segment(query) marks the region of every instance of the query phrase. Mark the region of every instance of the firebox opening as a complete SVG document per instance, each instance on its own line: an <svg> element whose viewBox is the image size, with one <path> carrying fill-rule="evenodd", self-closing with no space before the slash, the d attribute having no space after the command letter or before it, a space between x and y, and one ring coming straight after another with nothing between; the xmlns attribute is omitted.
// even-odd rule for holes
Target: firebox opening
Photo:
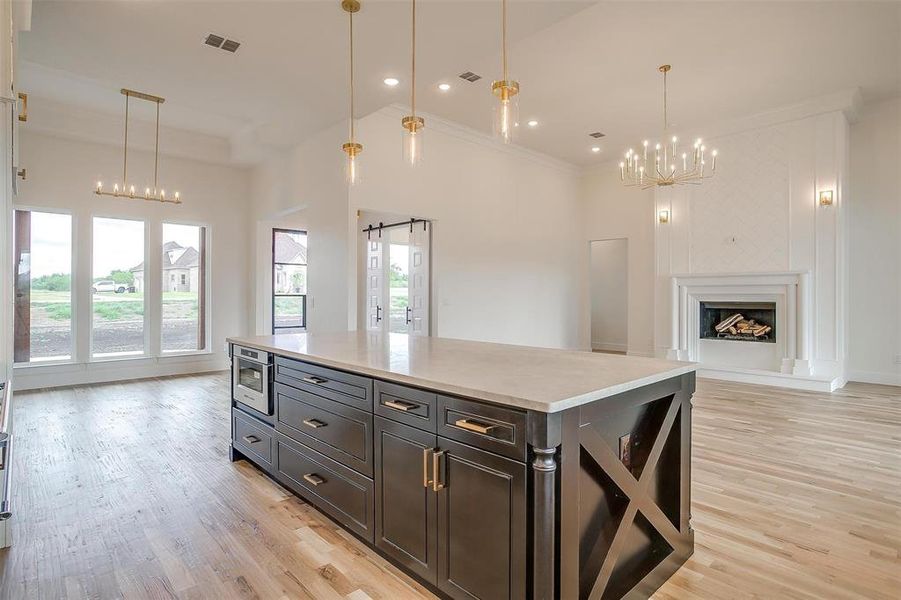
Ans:
<svg viewBox="0 0 901 600"><path fill-rule="evenodd" d="M767 343L776 343L776 303L762 302L700 302L700 338Z"/></svg>

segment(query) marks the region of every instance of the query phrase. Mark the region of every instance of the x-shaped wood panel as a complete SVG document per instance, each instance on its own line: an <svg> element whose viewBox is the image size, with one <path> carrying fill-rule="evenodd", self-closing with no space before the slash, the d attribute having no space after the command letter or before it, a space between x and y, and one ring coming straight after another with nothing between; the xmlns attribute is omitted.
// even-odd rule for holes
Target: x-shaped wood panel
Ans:
<svg viewBox="0 0 901 600"><path fill-rule="evenodd" d="M580 427L580 444L592 458L629 499L628 504L591 591L588 600L600 600L616 565L636 516L639 511L675 551L683 545L680 533L648 493L648 488L656 472L659 460L680 409L682 394L677 394L672 398L639 480L635 478L601 436L592 426ZM598 537L586 564L595 564L593 560L602 550L602 539Z"/></svg>

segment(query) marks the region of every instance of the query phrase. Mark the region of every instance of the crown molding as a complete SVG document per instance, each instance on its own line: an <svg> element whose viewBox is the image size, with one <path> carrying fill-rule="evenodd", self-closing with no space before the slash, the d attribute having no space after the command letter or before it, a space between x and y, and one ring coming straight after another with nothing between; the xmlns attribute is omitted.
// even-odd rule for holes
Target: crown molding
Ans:
<svg viewBox="0 0 901 600"><path fill-rule="evenodd" d="M448 120L430 113L418 112L419 116L426 118L430 130L434 130L461 140L520 158L569 174L577 175L582 171L579 166L543 153L514 144L510 145L499 142L490 135L453 121ZM397 119L410 114L410 107L402 104L391 104L364 117L375 116Z"/></svg>

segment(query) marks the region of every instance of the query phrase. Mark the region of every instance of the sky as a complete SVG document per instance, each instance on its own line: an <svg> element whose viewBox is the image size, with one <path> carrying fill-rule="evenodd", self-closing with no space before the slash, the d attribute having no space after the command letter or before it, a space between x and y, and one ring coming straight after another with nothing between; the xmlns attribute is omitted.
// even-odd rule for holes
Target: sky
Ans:
<svg viewBox="0 0 901 600"><path fill-rule="evenodd" d="M93 264L94 277L104 277L114 269L128 270L144 261L144 221L103 218L94 218L94 241ZM31 260L32 278L57 273L70 273L72 260L72 215L32 211L31 242L32 255ZM199 235L198 226L163 224L163 242L174 241L185 247L198 247Z"/></svg>

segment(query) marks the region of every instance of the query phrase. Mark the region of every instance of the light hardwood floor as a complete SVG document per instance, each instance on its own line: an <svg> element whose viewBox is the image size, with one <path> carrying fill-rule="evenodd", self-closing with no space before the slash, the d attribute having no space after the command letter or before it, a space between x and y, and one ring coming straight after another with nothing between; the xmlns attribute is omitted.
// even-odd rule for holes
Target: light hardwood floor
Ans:
<svg viewBox="0 0 901 600"><path fill-rule="evenodd" d="M370 599L433 598L429 593L315 511L243 462L231 464L226 456L229 432L227 374L216 374L21 393L15 396L14 547L0 553L0 598L329 598ZM700 380L694 402L693 521L696 531L696 553L654 597L658 599L842 599L861 598L898 600L901 590L901 389L853 384L835 394L817 394Z"/></svg>

